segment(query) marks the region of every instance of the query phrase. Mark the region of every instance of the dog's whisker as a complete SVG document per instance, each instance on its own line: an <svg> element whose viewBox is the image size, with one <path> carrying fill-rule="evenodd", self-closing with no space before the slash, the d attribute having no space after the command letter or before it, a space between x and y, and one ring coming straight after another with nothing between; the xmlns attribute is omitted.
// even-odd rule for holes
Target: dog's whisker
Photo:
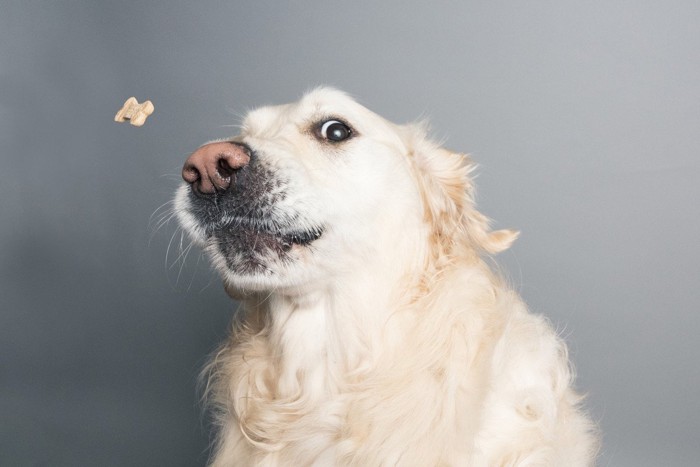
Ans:
<svg viewBox="0 0 700 467"><path fill-rule="evenodd" d="M211 271L210 270L209 279L205 285L200 289L200 293L212 286L213 283L215 279L219 279L218 278L214 273L215 272Z"/></svg>
<svg viewBox="0 0 700 467"><path fill-rule="evenodd" d="M170 265L168 269L172 269L175 265L180 264L182 268L186 255L187 249L183 248L184 236L184 232L181 232L180 238L178 246L178 255L173 261ZM193 242L188 245L192 246Z"/></svg>
<svg viewBox="0 0 700 467"><path fill-rule="evenodd" d="M202 256L202 252L200 252L197 256L189 282L187 286L186 290L188 293L191 289L198 271L199 270L200 260ZM193 247L193 242L189 242L191 243L187 246L189 247Z"/></svg>
<svg viewBox="0 0 700 467"><path fill-rule="evenodd" d="M161 210L166 209L166 212L170 210L173 204L173 200L169 200L163 203L155 209L149 218L149 222L157 215L158 215Z"/></svg>
<svg viewBox="0 0 700 467"><path fill-rule="evenodd" d="M149 245L155 237L162 228L166 225L175 217L177 213L173 210L174 211L163 214L162 216L153 227L149 235Z"/></svg>
<svg viewBox="0 0 700 467"><path fill-rule="evenodd" d="M177 211L174 209L169 212L163 214L163 215L158 221L156 225L154 230L154 234L158 232L161 228L167 224L177 215Z"/></svg>
<svg viewBox="0 0 700 467"><path fill-rule="evenodd" d="M181 228L177 228L172 234L167 246L165 256L165 263L164 265L166 270L170 269L168 266L168 262L170 251L171 246L174 239L178 232L182 233Z"/></svg>
<svg viewBox="0 0 700 467"><path fill-rule="evenodd" d="M184 250L181 254L182 259L180 262L180 268L179 268L177 277L176 282L179 283L180 278L189 252L192 248L193 247L193 243L191 242Z"/></svg>

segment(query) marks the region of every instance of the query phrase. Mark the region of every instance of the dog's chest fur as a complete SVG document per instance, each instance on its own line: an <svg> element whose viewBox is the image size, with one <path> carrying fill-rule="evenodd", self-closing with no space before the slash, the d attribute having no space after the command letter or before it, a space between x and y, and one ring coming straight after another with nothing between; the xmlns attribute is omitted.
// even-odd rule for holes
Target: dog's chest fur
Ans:
<svg viewBox="0 0 700 467"><path fill-rule="evenodd" d="M530 381L508 381L514 377L501 363L505 353L514 351L500 345L504 335L519 331L515 328L542 325L513 305L514 295L497 289L477 268L471 274L469 291L454 286L431 296L429 304L419 300L395 315L390 327L397 335L372 336L369 332L359 341L361 323L319 317L329 312L325 309L284 309L283 303L268 303L249 311L250 326L239 331L215 361L216 397L222 406L232 404L236 417L221 421L229 426L223 440L232 452L221 457L242 459L242 464L293 465L496 465L497 449L481 440L490 428L482 422L500 410L502 419L515 419L507 431L519 431L515 440L542 436L537 421L558 400L556 395L536 406L528 403L527 392L535 392ZM501 396L520 393L523 397L504 409ZM544 371L538 384L554 386L553 376ZM439 302L449 303L461 300L463 308L441 307ZM524 353L539 350L520 349ZM509 345L519 346L517 339Z"/></svg>

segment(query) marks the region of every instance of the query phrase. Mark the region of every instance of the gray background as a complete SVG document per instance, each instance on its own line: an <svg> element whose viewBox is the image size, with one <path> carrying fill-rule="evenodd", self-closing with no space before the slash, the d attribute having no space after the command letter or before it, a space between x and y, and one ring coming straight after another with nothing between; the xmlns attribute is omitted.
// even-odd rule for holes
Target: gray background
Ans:
<svg viewBox="0 0 700 467"><path fill-rule="evenodd" d="M228 136L246 108L294 100L309 88L326 83L345 89L382 115L399 122L431 117L435 138L445 138L449 147L472 153L480 165L479 206L501 226L522 229L522 238L498 260L534 311L548 315L568 341L589 406L606 435L600 466L692 466L700 455L699 343L700 325L700 188L700 2L624 1L552 2L297 2L182 2L0 2L0 466L189 466L205 464L208 437L195 390L196 376L206 356L224 336L234 307L196 249L180 257L180 235L174 222L156 228L177 183L185 156L207 139ZM129 95L154 100L156 112L142 129L112 122L114 113Z"/></svg>

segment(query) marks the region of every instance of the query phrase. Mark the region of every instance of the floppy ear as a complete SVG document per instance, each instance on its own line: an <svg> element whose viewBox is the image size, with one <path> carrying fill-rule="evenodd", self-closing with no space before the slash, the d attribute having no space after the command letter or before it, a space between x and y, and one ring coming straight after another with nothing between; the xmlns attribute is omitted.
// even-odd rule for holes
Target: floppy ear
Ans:
<svg viewBox="0 0 700 467"><path fill-rule="evenodd" d="M415 165L416 175L422 194L426 219L433 227L435 239L445 253L452 251L454 246L467 242L472 249L493 253L504 251L511 246L520 233L512 230L490 231L490 220L476 209L474 199L474 188L471 175L476 166L467 155L453 152L443 148L426 137L426 124L402 126L405 142Z"/></svg>
<svg viewBox="0 0 700 467"><path fill-rule="evenodd" d="M469 236L472 237L474 243L478 245L484 251L495 254L510 248L521 232L509 229L504 229L493 231L489 229L490 220L476 209L472 209L471 213L467 217L467 228Z"/></svg>

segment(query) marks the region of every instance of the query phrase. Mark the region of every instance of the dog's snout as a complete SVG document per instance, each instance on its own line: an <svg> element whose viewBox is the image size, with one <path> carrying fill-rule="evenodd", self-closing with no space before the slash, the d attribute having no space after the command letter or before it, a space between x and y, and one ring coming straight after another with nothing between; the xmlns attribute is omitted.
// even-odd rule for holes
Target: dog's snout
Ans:
<svg viewBox="0 0 700 467"><path fill-rule="evenodd" d="M204 145L189 156L182 169L182 178L191 185L194 192L203 195L209 195L229 189L236 172L249 164L251 157L251 152L248 146L241 143L227 142L218 142Z"/></svg>

